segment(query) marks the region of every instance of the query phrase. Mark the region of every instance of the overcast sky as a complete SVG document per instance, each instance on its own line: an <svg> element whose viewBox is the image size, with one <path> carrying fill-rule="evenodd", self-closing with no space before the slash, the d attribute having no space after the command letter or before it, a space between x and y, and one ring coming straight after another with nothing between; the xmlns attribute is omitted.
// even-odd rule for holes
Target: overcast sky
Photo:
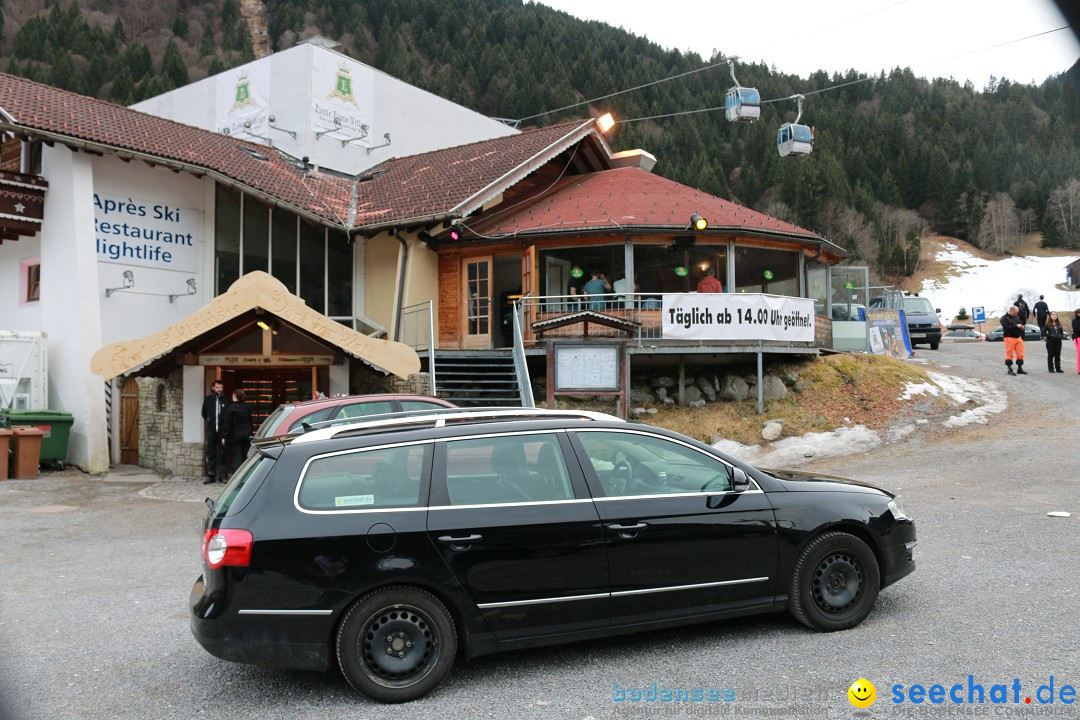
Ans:
<svg viewBox="0 0 1080 720"><path fill-rule="evenodd" d="M979 91L986 86L991 75L1024 83L1041 83L1048 76L1065 72L1080 56L1080 44L1069 28L1016 43L1012 41L1067 25L1052 0L816 0L809 2L750 0L540 0L544 4L580 18L598 20L643 36L667 48L695 51L707 60L715 50L751 61L764 61L781 71L805 77L817 69L841 73L851 68L871 74L907 66L919 77L952 77L962 83L969 79ZM741 85L753 87L753 78L736 74ZM1004 43L1010 44L981 52L972 52Z"/></svg>

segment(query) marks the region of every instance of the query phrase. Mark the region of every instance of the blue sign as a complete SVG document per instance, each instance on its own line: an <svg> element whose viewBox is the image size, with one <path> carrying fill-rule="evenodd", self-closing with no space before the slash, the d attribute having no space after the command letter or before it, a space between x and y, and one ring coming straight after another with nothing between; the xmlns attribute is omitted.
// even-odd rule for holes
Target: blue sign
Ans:
<svg viewBox="0 0 1080 720"><path fill-rule="evenodd" d="M972 307L972 318L975 323L984 323L986 320L985 309L981 306L977 307Z"/></svg>

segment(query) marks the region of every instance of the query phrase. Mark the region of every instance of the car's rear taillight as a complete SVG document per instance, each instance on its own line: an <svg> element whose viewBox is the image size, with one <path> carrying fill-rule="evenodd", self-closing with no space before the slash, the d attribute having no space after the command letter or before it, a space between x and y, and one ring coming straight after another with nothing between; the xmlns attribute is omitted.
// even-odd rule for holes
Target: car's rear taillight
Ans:
<svg viewBox="0 0 1080 720"><path fill-rule="evenodd" d="M251 532L241 529L211 529L206 531L202 549L202 556L211 570L226 566L249 566L253 541Z"/></svg>

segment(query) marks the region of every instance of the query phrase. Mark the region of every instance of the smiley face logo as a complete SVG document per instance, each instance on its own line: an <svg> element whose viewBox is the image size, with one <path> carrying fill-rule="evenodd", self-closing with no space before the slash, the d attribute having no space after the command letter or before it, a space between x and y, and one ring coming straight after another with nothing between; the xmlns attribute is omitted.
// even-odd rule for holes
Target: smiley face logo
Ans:
<svg viewBox="0 0 1080 720"><path fill-rule="evenodd" d="M848 688L848 697L851 704L857 708L867 708L875 702L876 698L876 688L872 683L861 677Z"/></svg>

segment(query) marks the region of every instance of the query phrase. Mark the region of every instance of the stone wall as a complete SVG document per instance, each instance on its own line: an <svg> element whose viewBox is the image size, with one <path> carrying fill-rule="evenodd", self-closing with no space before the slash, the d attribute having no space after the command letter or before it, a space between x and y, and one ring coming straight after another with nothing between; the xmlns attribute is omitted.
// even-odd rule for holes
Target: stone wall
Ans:
<svg viewBox="0 0 1080 720"><path fill-rule="evenodd" d="M756 369L742 369L734 367L717 371L709 367L687 368L685 379L685 403L691 407L700 407L713 402L757 400L757 380ZM678 404L678 368L669 368L666 372L662 369L632 374L630 403L632 416L642 415L656 407ZM762 395L765 402L786 398L790 390L801 393L806 389L808 382L793 374L786 374L780 377L766 370L763 379Z"/></svg>
<svg viewBox="0 0 1080 720"><path fill-rule="evenodd" d="M183 443L183 370L178 368L164 378L138 378L139 394L139 465L168 475L195 477L203 475L204 447L202 443Z"/></svg>
<svg viewBox="0 0 1080 720"><path fill-rule="evenodd" d="M406 378L401 378L391 375L387 375L375 370L365 363L352 358L350 366L349 381L349 394L361 394L394 393L430 395L430 378L428 373L423 372L414 374Z"/></svg>
<svg viewBox="0 0 1080 720"><path fill-rule="evenodd" d="M388 378L388 384L392 393L408 394L430 395L430 374L421 372L412 375L407 378L392 377Z"/></svg>

